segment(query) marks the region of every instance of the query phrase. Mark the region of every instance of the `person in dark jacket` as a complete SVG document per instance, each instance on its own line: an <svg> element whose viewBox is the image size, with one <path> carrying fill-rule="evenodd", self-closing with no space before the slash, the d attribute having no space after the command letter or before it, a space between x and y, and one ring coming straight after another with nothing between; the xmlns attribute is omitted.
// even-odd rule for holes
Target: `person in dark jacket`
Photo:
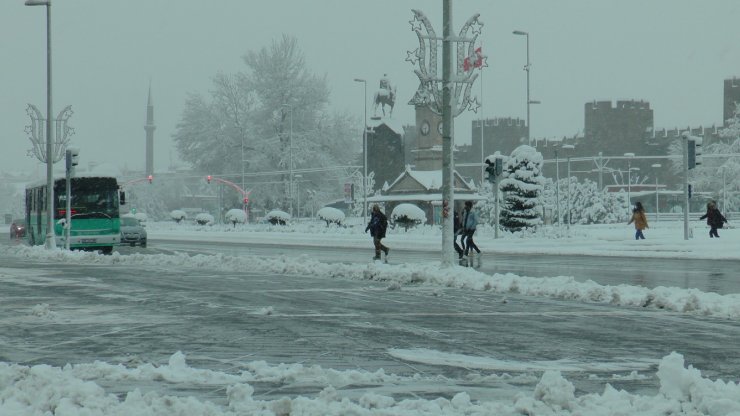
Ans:
<svg viewBox="0 0 740 416"><path fill-rule="evenodd" d="M480 250L473 240L473 236L476 230L478 221L478 217L476 212L471 209L473 205L472 201L465 201L465 208L462 223L463 230L465 237L465 244L464 253L467 257L470 253L471 249L474 249L480 255Z"/></svg>
<svg viewBox="0 0 740 416"><path fill-rule="evenodd" d="M635 237L636 240L645 239L643 232L644 229L649 228L646 215L642 203L638 201L633 209L632 217L628 223L628 225L634 222L635 230L636 230Z"/></svg>
<svg viewBox="0 0 740 416"><path fill-rule="evenodd" d="M462 225L459 213L456 211L454 211L453 222L454 230L453 240L455 249L458 254L459 259L463 259L464 249L465 244L464 241L465 237L463 233ZM458 244L457 239L459 235L461 237L461 241L462 247Z"/></svg>
<svg viewBox="0 0 740 416"><path fill-rule="evenodd" d="M719 238L717 230L719 228L723 228L723 224L727 222L726 218L723 216L716 206L716 201L711 201L707 203L707 209L706 213L700 219L707 219L707 225L711 226L709 234L710 238L716 237Z"/></svg>
<svg viewBox="0 0 740 416"><path fill-rule="evenodd" d="M374 260L379 260L381 251L385 252L386 260L389 252L389 248L382 244L381 240L386 237L387 223L387 218L381 211L378 205L376 203L372 208L371 218L365 230L366 233L369 230L372 237L375 249L375 253Z"/></svg>

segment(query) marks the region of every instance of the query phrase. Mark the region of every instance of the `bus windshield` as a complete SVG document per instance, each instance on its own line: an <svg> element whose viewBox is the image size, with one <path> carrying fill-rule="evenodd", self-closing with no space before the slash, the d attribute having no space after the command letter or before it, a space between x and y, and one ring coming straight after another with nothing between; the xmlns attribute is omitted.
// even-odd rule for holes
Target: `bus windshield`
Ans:
<svg viewBox="0 0 740 416"><path fill-rule="evenodd" d="M118 188L114 181L112 185L109 181L96 178L73 178L71 188L71 218L109 218L118 217L119 213L118 192ZM66 194L64 185L61 188L57 186L55 190L56 209L55 214L55 218L64 218L66 215Z"/></svg>

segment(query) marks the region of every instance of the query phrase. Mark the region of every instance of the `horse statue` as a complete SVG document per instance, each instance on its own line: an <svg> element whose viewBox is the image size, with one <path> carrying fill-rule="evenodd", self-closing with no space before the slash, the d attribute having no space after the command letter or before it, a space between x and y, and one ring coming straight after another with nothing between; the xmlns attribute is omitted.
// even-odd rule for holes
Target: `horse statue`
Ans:
<svg viewBox="0 0 740 416"><path fill-rule="evenodd" d="M392 113L395 102L396 94L396 90L395 86L391 87L389 80L385 76L380 81L380 89L374 94L374 113L376 117L378 106L380 106L384 117L386 116L386 106L389 106L388 117L392 116Z"/></svg>

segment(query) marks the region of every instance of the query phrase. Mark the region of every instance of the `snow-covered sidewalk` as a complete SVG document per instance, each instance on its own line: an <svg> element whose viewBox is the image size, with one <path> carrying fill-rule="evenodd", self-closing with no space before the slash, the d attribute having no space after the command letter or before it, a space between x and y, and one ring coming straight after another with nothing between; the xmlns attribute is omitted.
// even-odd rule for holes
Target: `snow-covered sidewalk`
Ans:
<svg viewBox="0 0 740 416"><path fill-rule="evenodd" d="M476 232L475 240L482 249L491 253L524 254L556 254L633 257L713 259L740 260L740 231L734 228L720 229L720 239L709 238L708 229L703 222L691 221L692 238L683 240L683 222L658 222L645 231L646 240L634 241L634 228L625 224L593 225L573 225L569 230L565 227L542 227L535 233L522 235L501 233L499 239L494 239L493 228L483 226ZM370 237L364 233L362 226L347 227L327 226L322 222L305 223L285 226L255 225L225 225L203 226L170 222L154 222L147 225L151 238L196 241L250 242L259 243L266 241L312 246L333 247L368 247ZM424 226L406 231L399 229L389 230L386 242L393 245L423 249L438 250L441 244L441 232L439 226Z"/></svg>

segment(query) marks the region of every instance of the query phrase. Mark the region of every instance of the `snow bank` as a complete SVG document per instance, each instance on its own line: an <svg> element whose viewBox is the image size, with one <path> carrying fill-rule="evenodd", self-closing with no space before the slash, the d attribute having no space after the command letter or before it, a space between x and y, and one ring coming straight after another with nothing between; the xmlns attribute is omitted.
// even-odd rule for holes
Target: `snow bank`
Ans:
<svg viewBox="0 0 740 416"><path fill-rule="evenodd" d="M592 281L580 282L569 276L539 278L520 276L511 273L488 275L466 267L456 266L446 269L437 264L403 264L399 265L377 264L330 264L317 261L308 256L283 256L268 258L256 256L198 255L191 256L183 253L150 255L138 253L124 256L117 253L108 256L86 252L70 252L59 249L47 250L42 246L18 246L0 247L11 255L74 264L99 264L146 265L173 268L180 267L239 272L245 270L282 274L317 275L340 278L365 279L387 282L391 285L418 284L461 288L503 294L511 293L596 303L604 303L620 306L652 308L692 314L736 319L740 317L740 294L723 295L703 292L699 290L660 286L652 289L639 286L621 285L616 286L602 285Z"/></svg>
<svg viewBox="0 0 740 416"><path fill-rule="evenodd" d="M576 396L574 386L557 371L545 371L532 392L518 394L511 400L489 401L473 401L467 393L459 393L450 399L444 398L399 400L390 396L369 391L356 398L347 397L341 387L389 385L423 381L420 375L411 379L386 374L381 370L375 372L326 370L318 366L306 367L299 364L270 366L262 362L248 362L238 374L191 368L182 353L176 351L165 365L157 366L147 363L132 367L102 363L67 365L61 368L46 365L28 366L0 363L0 412L3 416L54 415L60 416L161 415L326 415L455 415L548 416L589 415L593 416L610 415L651 416L666 414L681 415L711 415L740 416L740 384L703 378L700 371L690 366L685 367L683 356L674 352L662 359L657 374L661 390L654 396L639 395L616 389L607 384L603 393ZM122 395L107 392L101 385L117 380L142 381L148 386L184 382L205 387L214 386L225 387L225 404L221 405L191 397L164 395L153 388L146 392L135 389ZM296 396L270 400L259 400L250 382L287 381L300 383L308 381L324 387L315 397Z"/></svg>

